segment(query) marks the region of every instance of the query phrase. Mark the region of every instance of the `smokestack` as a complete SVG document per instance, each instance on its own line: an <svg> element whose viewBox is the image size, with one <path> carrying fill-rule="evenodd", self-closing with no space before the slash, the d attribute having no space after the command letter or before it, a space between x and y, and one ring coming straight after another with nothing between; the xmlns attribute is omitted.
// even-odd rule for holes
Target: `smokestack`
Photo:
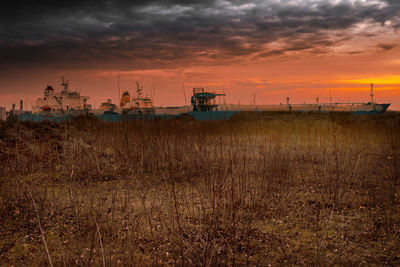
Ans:
<svg viewBox="0 0 400 267"><path fill-rule="evenodd" d="M23 110L23 100L20 100L20 110Z"/></svg>

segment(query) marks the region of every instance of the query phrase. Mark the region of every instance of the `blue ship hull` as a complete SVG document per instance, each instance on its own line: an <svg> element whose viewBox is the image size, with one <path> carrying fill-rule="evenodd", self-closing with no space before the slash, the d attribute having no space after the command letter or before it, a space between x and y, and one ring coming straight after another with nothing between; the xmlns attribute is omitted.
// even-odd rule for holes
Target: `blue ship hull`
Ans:
<svg viewBox="0 0 400 267"><path fill-rule="evenodd" d="M140 113L130 114L122 114L111 111L106 111L100 115L94 115L89 112L85 116L93 116L100 120L107 122L126 122L138 120L143 120L150 121L158 119L170 119L179 117L185 114L187 114L199 121L213 121L228 120L234 115L244 111L238 110L228 110L226 111L192 111L173 115L169 114ZM78 115L70 114L36 114L28 112L11 116L13 120L24 121L41 122L41 121L64 122L69 121ZM359 115L362 114L378 114L386 112L390 104L374 104L373 108L365 109L357 109L349 111L345 110L317 109L318 110L313 109L303 108L299 106L296 108L291 109L291 111L302 112L311 112L309 111L327 113L332 112L348 112ZM257 112L270 111L267 109L262 110L254 110L251 112ZM288 111L285 109L279 111ZM280 110L273 110L276 111Z"/></svg>
<svg viewBox="0 0 400 267"><path fill-rule="evenodd" d="M192 112L187 113L195 119L199 121L221 120L226 120L230 118L234 115L239 113L242 111L198 111L196 112L192 111Z"/></svg>

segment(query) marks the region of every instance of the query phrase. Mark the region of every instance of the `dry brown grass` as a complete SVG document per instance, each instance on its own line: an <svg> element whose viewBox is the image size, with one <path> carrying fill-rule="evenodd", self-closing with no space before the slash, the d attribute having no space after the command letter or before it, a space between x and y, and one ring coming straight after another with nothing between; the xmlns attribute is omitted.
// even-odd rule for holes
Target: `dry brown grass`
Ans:
<svg viewBox="0 0 400 267"><path fill-rule="evenodd" d="M293 265L400 265L400 213L399 209L400 147L400 114L390 113L379 116L355 116L347 114L330 114L244 113L230 121L220 122L201 122L181 120L110 124L82 118L69 124L35 123L5 123L0 125L0 234L0 265L49 265L50 261L56 266L84 265L93 266L136 265Z"/></svg>

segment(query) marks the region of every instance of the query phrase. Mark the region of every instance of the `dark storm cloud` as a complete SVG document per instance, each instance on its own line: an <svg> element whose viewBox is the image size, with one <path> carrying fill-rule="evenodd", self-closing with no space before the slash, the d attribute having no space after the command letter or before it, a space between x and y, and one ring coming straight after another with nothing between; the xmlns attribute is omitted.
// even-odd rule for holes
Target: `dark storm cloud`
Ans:
<svg viewBox="0 0 400 267"><path fill-rule="evenodd" d="M110 1L72 1L67 2L41 1L23 2L17 1L3 10L0 19L0 65L4 67L20 67L45 66L59 68L91 68L144 69L174 67L190 64L226 64L247 56L251 58L275 56L298 51L308 51L312 53L323 53L329 51L330 47L350 38L345 31L360 22L377 22L384 26L386 21L391 21L392 28L399 23L400 5L395 1L371 1L343 0L335 4L328 1L287 1L283 4L276 0L262 0L250 2L241 0L221 1L172 0ZM274 47L274 43L279 43L278 47Z"/></svg>
<svg viewBox="0 0 400 267"><path fill-rule="evenodd" d="M390 50L397 46L397 44L388 44L380 43L382 44L378 44L377 47L382 49L386 51Z"/></svg>

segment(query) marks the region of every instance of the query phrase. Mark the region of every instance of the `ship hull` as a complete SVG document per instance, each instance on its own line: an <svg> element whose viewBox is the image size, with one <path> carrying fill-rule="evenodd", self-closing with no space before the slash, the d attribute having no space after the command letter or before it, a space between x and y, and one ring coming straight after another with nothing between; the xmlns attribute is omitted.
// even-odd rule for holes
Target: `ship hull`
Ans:
<svg viewBox="0 0 400 267"><path fill-rule="evenodd" d="M272 112L319 112L323 113L338 112L347 112L355 114L380 114L386 112L391 104L361 103L351 104L341 103L335 103L331 104L304 104L282 105L220 105L216 111L192 111L187 107L165 108L160 108L146 112L140 112L137 110L131 110L128 112L122 112L122 110L109 111L99 110L78 110L59 113L51 112L45 112L35 113L27 112L14 116L16 120L23 121L35 121L33 122L50 121L59 122L68 121L73 117L89 115L93 116L103 121L110 122L115 122L141 120L155 120L159 118L168 119L173 118L187 114L200 121L205 121L226 120L230 118L234 115L244 111L261 112L269 111Z"/></svg>
<svg viewBox="0 0 400 267"><path fill-rule="evenodd" d="M227 105L219 107L219 110L232 111L270 111L303 112L322 112L326 113L333 112L347 112L357 114L377 114L386 112L390 105L391 104L382 104L372 103L340 103L318 104L308 104L270 105Z"/></svg>
<svg viewBox="0 0 400 267"><path fill-rule="evenodd" d="M233 111L192 111L188 113L191 116L195 119L199 121L226 120L230 118L234 115L239 113L243 111L235 110L237 111L231 110Z"/></svg>

